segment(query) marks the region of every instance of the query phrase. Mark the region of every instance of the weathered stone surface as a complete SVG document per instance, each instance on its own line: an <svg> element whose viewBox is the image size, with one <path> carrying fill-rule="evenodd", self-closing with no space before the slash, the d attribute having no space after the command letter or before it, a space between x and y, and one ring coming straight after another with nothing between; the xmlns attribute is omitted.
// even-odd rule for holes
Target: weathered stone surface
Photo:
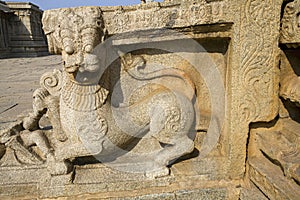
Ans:
<svg viewBox="0 0 300 200"><path fill-rule="evenodd" d="M299 199L299 193L298 195L300 175L299 130L300 129L299 122L300 83L299 80L299 50L295 48L299 47L299 32L298 28L299 12L299 0L288 2L284 2L283 7L283 15L281 21L281 30L280 43L285 45L281 47L282 51L280 57L280 89L279 87L280 105L279 114L277 118L268 123L259 123L253 124L250 132L249 149L248 147L249 159L249 177L262 192L270 199Z"/></svg>
<svg viewBox="0 0 300 200"><path fill-rule="evenodd" d="M196 0L188 1L166 1L161 3L155 2L147 4L142 4L134 6L106 7L102 7L104 21L106 22L106 26L109 34L116 34L132 31L153 29L162 28L170 28L187 27L201 25L225 23L232 23L233 19L230 10L230 1L226 0L218 1Z"/></svg>
<svg viewBox="0 0 300 200"><path fill-rule="evenodd" d="M252 183L250 183L250 188L245 188L241 190L240 196L240 200L268 200L268 199L256 186Z"/></svg>
<svg viewBox="0 0 300 200"><path fill-rule="evenodd" d="M128 100L124 89L123 100L113 96L114 88L105 88L112 83L100 81L105 77L101 73L109 67L100 62L106 58L92 51L103 42L107 34L101 10L97 7L80 8L69 8L45 12L43 19L44 27L49 43L49 49L52 53L61 54L64 62L64 69L59 76L49 74L45 79L53 79L57 84L51 85L47 83L41 85L43 90L47 91L53 99L57 97L57 106L48 101L47 107L57 107L55 119L59 118L56 132L60 132L66 137L61 141L66 143L56 144L55 153L56 159L63 161L76 157L95 155L103 162L125 162L142 163L139 168L129 170L144 172L147 176L154 177L168 175L169 169L165 167L176 159L193 151L195 132L194 121L195 111L191 101L195 93L195 87L183 70L174 68L158 69L151 69L147 73L139 72L138 68L148 63L148 59L141 55L133 55L128 59L125 55L121 55L122 66L125 74L120 73L121 78L127 76L138 81L141 87L136 89L129 94L133 100ZM142 135L148 135L156 140L156 148L149 152L144 152L145 156L138 155L130 156L130 151L126 152L126 148L137 138L143 139ZM188 88L181 90L175 90L160 83L160 85L150 82L156 79L163 80L176 75ZM136 85L134 80L129 80L123 87ZM124 124L126 116L132 118L131 125ZM33 118L39 120L43 114L34 114ZM118 101L124 106L116 105L113 101ZM174 84L180 85L174 79ZM126 154L121 158L125 150ZM56 93L52 94L53 89Z"/></svg>
<svg viewBox="0 0 300 200"><path fill-rule="evenodd" d="M8 184L21 188L17 196L32 196L37 198L132 199L278 199L297 199L300 180L299 105L300 100L299 85L299 50L289 47L298 47L298 29L299 1L217 0L188 1L170 0L162 2L145 2L135 6L119 7L84 7L49 10L44 13L43 24L51 53L63 55L61 69L46 73L40 78L40 88L34 92L33 111L28 115L22 117L0 132L0 160L3 179L1 187L4 191ZM2 194L3 198L9 197L14 190L8 190ZM32 169L41 176L29 177Z"/></svg>
<svg viewBox="0 0 300 200"><path fill-rule="evenodd" d="M251 160L250 162L250 166L249 173L253 182L265 193L268 198L273 199L295 199L295 200L299 198L299 189L298 191L299 186L295 183L286 180L285 178L278 167L274 167L267 161L259 159L260 160Z"/></svg>

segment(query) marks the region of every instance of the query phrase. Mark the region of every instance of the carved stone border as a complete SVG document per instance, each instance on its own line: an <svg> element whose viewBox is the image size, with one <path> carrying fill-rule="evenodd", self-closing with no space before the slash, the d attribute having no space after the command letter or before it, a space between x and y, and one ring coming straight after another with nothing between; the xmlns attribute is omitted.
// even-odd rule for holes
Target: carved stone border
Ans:
<svg viewBox="0 0 300 200"><path fill-rule="evenodd" d="M230 137L229 144L229 154L231 177L242 177L245 172L245 168L244 164L246 159L247 149L247 141L250 122L270 121L275 118L278 112L278 101L279 73L278 65L279 63L279 51L278 44L280 24L280 14L282 1L274 0L263 1L259 0L246 0L238 1L239 5L243 5L240 11L240 22L236 21L234 27L232 65L231 68L231 87L230 89L231 97L229 130Z"/></svg>

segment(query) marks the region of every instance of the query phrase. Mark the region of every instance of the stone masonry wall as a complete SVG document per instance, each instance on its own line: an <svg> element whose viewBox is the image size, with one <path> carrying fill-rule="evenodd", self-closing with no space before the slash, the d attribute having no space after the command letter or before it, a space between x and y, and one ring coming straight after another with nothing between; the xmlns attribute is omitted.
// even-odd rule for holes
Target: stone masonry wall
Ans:
<svg viewBox="0 0 300 200"><path fill-rule="evenodd" d="M30 3L12 2L0 2L0 17L1 21L0 34L4 36L1 37L0 48L1 53L0 58L11 57L32 57L44 55L48 54L46 41L42 29L41 21L42 11L35 5Z"/></svg>

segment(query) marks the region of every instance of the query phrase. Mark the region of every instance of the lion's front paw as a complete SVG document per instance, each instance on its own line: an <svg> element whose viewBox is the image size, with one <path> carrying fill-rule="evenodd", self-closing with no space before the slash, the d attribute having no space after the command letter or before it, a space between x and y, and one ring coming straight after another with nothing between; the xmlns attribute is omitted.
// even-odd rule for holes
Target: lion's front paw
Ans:
<svg viewBox="0 0 300 200"><path fill-rule="evenodd" d="M38 120L35 119L32 115L31 113L30 115L24 118L23 121L23 125L24 129L32 131L40 129L39 128Z"/></svg>
<svg viewBox="0 0 300 200"><path fill-rule="evenodd" d="M72 171L73 167L72 163L69 163L71 162L64 160L66 161L56 161L52 156L49 158L47 158L47 167L51 174L52 175L64 175L70 173Z"/></svg>

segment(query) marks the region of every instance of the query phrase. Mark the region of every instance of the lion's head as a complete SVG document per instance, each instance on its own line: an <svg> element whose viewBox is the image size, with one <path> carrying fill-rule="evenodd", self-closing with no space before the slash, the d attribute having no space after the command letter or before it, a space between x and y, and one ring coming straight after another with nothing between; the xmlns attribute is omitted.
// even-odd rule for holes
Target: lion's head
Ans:
<svg viewBox="0 0 300 200"><path fill-rule="evenodd" d="M64 64L64 70L71 74L75 74L79 71L90 70L96 70L99 66L99 62L98 57L92 54L93 49L105 39L106 33L102 16L102 13L99 7L80 7L76 8L66 8L62 9L45 11L42 20L43 24L43 28L47 37L50 53L57 54L61 54Z"/></svg>

